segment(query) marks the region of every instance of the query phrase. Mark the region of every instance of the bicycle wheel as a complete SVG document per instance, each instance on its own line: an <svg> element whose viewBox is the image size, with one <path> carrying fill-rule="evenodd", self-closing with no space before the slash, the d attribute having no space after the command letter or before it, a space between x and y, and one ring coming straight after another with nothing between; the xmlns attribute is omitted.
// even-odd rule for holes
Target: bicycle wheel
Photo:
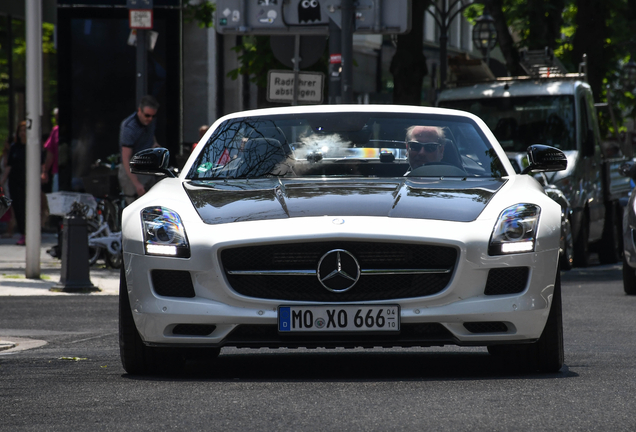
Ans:
<svg viewBox="0 0 636 432"><path fill-rule="evenodd" d="M101 202L102 206L101 208L103 220L108 224L111 233L117 233L121 231L120 221L119 223L120 215L120 210L118 209L117 202L106 199ZM117 253L111 253L107 248L105 251L105 260L107 265L113 268L117 269L121 268L122 261L121 246L114 242L111 246L117 250Z"/></svg>
<svg viewBox="0 0 636 432"><path fill-rule="evenodd" d="M108 266L115 269L120 269L122 265L122 254L121 249L120 247L118 252L113 254L109 250L105 250L105 260Z"/></svg>
<svg viewBox="0 0 636 432"><path fill-rule="evenodd" d="M93 247L89 246L88 258L89 266L94 265L100 257L102 252L102 249L98 247ZM96 232L99 228L99 222L93 219L87 219L87 229L89 238L91 234ZM104 236L103 231L98 237Z"/></svg>

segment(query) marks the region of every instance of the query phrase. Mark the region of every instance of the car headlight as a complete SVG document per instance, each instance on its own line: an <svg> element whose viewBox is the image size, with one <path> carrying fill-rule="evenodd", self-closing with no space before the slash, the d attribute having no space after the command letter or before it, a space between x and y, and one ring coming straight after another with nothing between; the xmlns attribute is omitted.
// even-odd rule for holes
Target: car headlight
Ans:
<svg viewBox="0 0 636 432"><path fill-rule="evenodd" d="M533 252L535 248L535 244L540 210L539 206L531 204L517 204L506 209L501 213L495 226L490 241L488 251L489 255L501 255L519 253Z"/></svg>
<svg viewBox="0 0 636 432"><path fill-rule="evenodd" d="M149 207L141 210L145 251L147 255L157 255L172 256L186 258L190 258L190 250L189 245L184 227L179 215L173 210L163 207Z"/></svg>

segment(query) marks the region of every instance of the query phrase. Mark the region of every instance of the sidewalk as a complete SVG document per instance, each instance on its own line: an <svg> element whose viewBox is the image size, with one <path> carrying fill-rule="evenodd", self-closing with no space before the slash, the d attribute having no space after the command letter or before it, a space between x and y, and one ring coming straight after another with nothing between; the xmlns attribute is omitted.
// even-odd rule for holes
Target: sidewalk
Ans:
<svg viewBox="0 0 636 432"><path fill-rule="evenodd" d="M17 235L12 238L0 238L0 296L51 296L86 295L90 296L99 295L118 295L120 270L107 268L101 260L91 267L89 275L91 283L101 291L88 294L53 292L48 290L60 281L62 263L60 259L51 257L46 251L58 242L55 234L42 233L40 260L40 279L27 279L25 275L26 261L25 263L26 247L15 245L18 239Z"/></svg>

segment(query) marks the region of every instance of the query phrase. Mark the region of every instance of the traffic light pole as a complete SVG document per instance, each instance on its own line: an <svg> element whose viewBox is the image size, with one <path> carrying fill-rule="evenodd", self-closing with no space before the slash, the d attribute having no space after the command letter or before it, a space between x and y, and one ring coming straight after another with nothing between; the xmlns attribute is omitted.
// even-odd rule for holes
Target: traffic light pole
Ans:
<svg viewBox="0 0 636 432"><path fill-rule="evenodd" d="M142 97L146 95L148 87L147 48L148 39L147 36L147 30L143 29L137 29L136 38L137 43L136 44L136 104L140 103Z"/></svg>
<svg viewBox="0 0 636 432"><path fill-rule="evenodd" d="M341 25L342 49L342 100L344 104L353 103L353 43L354 21L354 15L355 11L354 7L353 0L341 0L341 15L342 21Z"/></svg>
<svg viewBox="0 0 636 432"><path fill-rule="evenodd" d="M298 105L299 78L301 57L300 59L300 35L296 33L294 40L294 58L292 59L293 63L294 81L294 85L292 105L294 106Z"/></svg>
<svg viewBox="0 0 636 432"><path fill-rule="evenodd" d="M42 147L41 138L42 96L42 7L40 0L27 0L25 4L26 26L26 94L27 98L26 109L26 201L26 233L21 233L26 235L26 266L25 277L31 279L40 279L41 215L41 185L40 180Z"/></svg>
<svg viewBox="0 0 636 432"><path fill-rule="evenodd" d="M329 104L338 104L342 102L341 90L342 57L341 52L342 48L341 35L341 29L331 18L329 21L329 47L330 61L328 69L329 77Z"/></svg>

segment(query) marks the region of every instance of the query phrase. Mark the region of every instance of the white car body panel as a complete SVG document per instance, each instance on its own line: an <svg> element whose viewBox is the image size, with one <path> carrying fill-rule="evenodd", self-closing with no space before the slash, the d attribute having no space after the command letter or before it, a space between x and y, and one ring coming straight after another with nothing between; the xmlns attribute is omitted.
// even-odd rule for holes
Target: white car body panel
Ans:
<svg viewBox="0 0 636 432"><path fill-rule="evenodd" d="M530 342L540 337L548 315L558 259L561 211L559 205L545 195L541 186L531 176L511 175L474 222L366 217L344 217L345 223L336 226L332 223L334 216L239 222L229 224L205 225L192 205L182 185L183 178L162 180L159 185L127 207L123 214L123 247L127 286L135 323L143 340L150 345L167 346L218 345L238 324L277 324L277 306L299 302L250 298L238 294L229 287L219 260L219 251L228 246L282 242L301 242L316 239L367 239L371 237L380 241L419 242L452 246L460 250L457 265L450 285L439 293L428 297L385 301L361 302L372 304L400 304L402 323L429 322L441 323L463 344L483 345L489 342ZM518 203L535 203L541 208L536 252L502 256L489 256L487 250L491 233L502 209ZM144 255L140 213L143 208L159 204L179 213L186 230L191 250L191 258L183 259ZM483 291L489 269L508 266L531 267L529 287L521 293L501 296L484 296ZM153 292L150 271L157 268L191 271L196 298L171 298L159 296ZM472 334L463 327L463 321L503 321L509 325L509 332L492 334ZM170 335L170 329L180 323L201 323L217 325L216 329L209 337ZM502 151L501 160L508 162Z"/></svg>

